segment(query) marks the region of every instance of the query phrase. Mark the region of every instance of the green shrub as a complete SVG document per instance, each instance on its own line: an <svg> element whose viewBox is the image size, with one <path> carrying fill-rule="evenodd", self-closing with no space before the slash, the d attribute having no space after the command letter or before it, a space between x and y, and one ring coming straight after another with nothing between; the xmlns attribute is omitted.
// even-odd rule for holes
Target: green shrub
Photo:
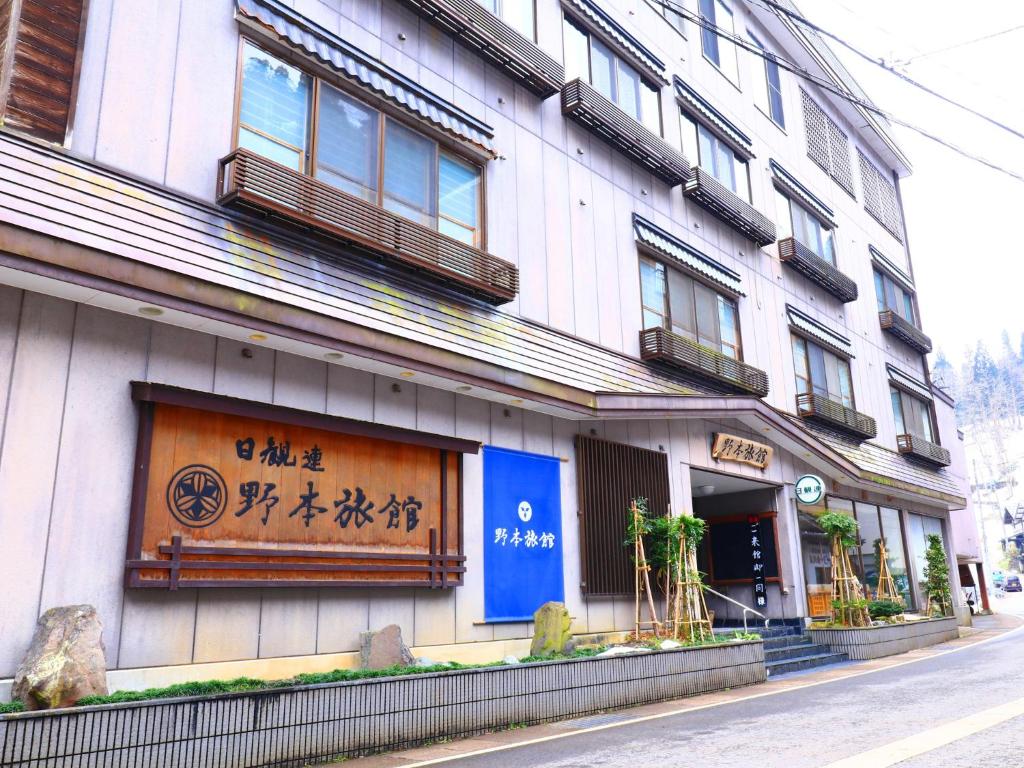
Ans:
<svg viewBox="0 0 1024 768"><path fill-rule="evenodd" d="M25 710L24 704L19 700L15 700L6 703L0 702L0 715L20 712Z"/></svg>
<svg viewBox="0 0 1024 768"><path fill-rule="evenodd" d="M838 536L843 546L847 548L857 546L859 542L858 533L858 524L851 516L842 513L828 511L817 519L818 524L830 539Z"/></svg>
<svg viewBox="0 0 1024 768"><path fill-rule="evenodd" d="M891 600L876 600L868 602L868 610L872 619L878 619L889 618L901 615L904 611L903 607L899 602Z"/></svg>

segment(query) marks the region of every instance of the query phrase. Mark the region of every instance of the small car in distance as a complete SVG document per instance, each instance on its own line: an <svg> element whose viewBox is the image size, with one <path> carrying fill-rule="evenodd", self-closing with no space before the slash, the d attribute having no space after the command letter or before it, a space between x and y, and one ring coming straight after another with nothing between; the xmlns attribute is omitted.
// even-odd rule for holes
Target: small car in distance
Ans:
<svg viewBox="0 0 1024 768"><path fill-rule="evenodd" d="M1003 589L1007 592L1022 592L1022 586L1020 577L1016 575L1006 575L1004 581Z"/></svg>

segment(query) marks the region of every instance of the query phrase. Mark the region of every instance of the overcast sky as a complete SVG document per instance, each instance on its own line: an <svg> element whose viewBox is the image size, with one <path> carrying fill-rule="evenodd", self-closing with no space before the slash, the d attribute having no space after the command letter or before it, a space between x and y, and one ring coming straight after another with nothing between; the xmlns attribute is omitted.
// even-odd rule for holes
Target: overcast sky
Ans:
<svg viewBox="0 0 1024 768"><path fill-rule="evenodd" d="M920 296L923 327L939 349L958 367L966 349L982 338L997 357L1001 355L1004 328L1018 348L1024 328L1024 183L966 159L902 127L893 126L893 134L913 164L913 174L902 182L912 260ZM796 0L804 16L865 52L890 61L903 61L906 74L940 92L1024 133L1024 29L940 53L933 52L1024 24L1024 1L994 0L971 4L941 0ZM921 126L964 149L1024 176L1024 140L992 127L985 122L921 92L828 41L877 105L905 121Z"/></svg>

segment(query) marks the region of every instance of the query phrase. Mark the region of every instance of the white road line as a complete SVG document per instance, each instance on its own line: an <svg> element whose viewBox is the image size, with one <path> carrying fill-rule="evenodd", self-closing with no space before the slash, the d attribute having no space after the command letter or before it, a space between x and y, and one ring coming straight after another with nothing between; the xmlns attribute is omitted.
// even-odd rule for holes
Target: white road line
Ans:
<svg viewBox="0 0 1024 768"><path fill-rule="evenodd" d="M929 752L967 737L1024 714L1024 697L933 728L883 746L830 763L822 768L887 768L903 761Z"/></svg>
<svg viewBox="0 0 1024 768"><path fill-rule="evenodd" d="M855 672L845 676L815 681L777 691L758 693L726 701L684 708L591 727L562 733L549 735L510 744L490 747L459 754L410 763L395 768L423 768L455 761L572 737L636 724L727 705L781 694L836 682L896 668L978 647L990 642L1006 638L1024 629L1023 624L1014 629L980 641L945 651L883 667Z"/></svg>

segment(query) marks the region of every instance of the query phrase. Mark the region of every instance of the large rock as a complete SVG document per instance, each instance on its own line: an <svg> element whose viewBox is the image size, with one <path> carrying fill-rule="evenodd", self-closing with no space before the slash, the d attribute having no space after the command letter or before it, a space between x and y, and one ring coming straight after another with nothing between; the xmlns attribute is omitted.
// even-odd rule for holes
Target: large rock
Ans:
<svg viewBox="0 0 1024 768"><path fill-rule="evenodd" d="M390 625L378 631L362 633L361 638L360 661L362 669L381 669L394 666L409 666L415 663L414 657L402 639L400 626L396 625Z"/></svg>
<svg viewBox="0 0 1024 768"><path fill-rule="evenodd" d="M15 675L12 696L22 701L28 709L45 709L69 706L88 695L107 695L105 653L102 638L102 625L94 607L87 604L52 608L40 617L30 646Z"/></svg>
<svg viewBox="0 0 1024 768"><path fill-rule="evenodd" d="M571 618L564 604L557 602L546 602L534 614L535 629L530 652L531 656L547 656L570 653L573 649L572 637L570 632Z"/></svg>

